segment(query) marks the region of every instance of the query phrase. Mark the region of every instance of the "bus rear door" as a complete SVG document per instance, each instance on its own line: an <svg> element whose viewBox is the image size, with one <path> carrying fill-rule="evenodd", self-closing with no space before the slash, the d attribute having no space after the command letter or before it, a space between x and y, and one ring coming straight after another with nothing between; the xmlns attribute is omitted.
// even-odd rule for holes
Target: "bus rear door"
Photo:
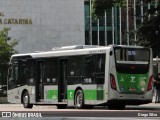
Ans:
<svg viewBox="0 0 160 120"><path fill-rule="evenodd" d="M58 102L62 102L66 101L67 97L67 75L68 63L68 59L59 59L59 73L58 88Z"/></svg>
<svg viewBox="0 0 160 120"><path fill-rule="evenodd" d="M36 100L37 102L41 102L44 98L44 78L45 64L44 60L37 60L37 73L36 88Z"/></svg>

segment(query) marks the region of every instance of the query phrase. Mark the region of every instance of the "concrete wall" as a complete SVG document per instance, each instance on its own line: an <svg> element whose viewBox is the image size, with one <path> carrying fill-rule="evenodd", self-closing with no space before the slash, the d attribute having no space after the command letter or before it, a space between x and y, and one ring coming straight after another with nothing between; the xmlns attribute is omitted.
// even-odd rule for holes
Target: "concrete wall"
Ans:
<svg viewBox="0 0 160 120"><path fill-rule="evenodd" d="M84 0L0 0L0 30L4 27L9 27L12 29L9 33L10 36L15 39L20 39L19 44L16 48L19 52L20 53L32 52L37 51L44 51L51 50L53 47L70 45L83 44L85 44L84 33Z"/></svg>

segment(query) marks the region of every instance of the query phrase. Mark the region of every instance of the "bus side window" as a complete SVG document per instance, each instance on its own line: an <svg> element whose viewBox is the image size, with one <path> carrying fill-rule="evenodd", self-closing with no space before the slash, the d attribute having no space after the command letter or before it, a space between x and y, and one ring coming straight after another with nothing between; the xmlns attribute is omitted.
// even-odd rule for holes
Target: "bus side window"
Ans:
<svg viewBox="0 0 160 120"><path fill-rule="evenodd" d="M90 76L94 75L95 69L95 56L90 55L92 56L87 56L85 57L83 63L84 61L83 66L83 68L82 72L83 70L83 75L90 77L88 76L92 77Z"/></svg>
<svg viewBox="0 0 160 120"><path fill-rule="evenodd" d="M95 55L88 55L90 56L85 56L83 60L83 64L82 73L83 76L82 83L87 84L96 84L95 77Z"/></svg>
<svg viewBox="0 0 160 120"><path fill-rule="evenodd" d="M82 56L72 56L70 57L69 58L68 70L67 83L68 85L79 84L81 83L81 72L82 66L81 68L82 64L83 58Z"/></svg>
<svg viewBox="0 0 160 120"><path fill-rule="evenodd" d="M104 84L104 81L105 77L104 79L105 67L105 54L99 54L97 55L96 56L96 60L95 65L96 63L96 72L95 76L96 78L97 84Z"/></svg>
<svg viewBox="0 0 160 120"><path fill-rule="evenodd" d="M105 55L104 54L100 54L96 56L96 71L97 73L104 72L105 68Z"/></svg>
<svg viewBox="0 0 160 120"><path fill-rule="evenodd" d="M81 56L72 56L74 57L70 57L69 66L69 75L72 76L76 76L81 74L81 69L82 61L81 57L82 58Z"/></svg>

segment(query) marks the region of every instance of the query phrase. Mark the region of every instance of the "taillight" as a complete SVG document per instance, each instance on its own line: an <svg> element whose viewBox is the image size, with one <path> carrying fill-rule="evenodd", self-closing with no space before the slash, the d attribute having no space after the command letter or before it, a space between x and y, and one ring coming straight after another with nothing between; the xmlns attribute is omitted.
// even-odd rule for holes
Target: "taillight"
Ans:
<svg viewBox="0 0 160 120"><path fill-rule="evenodd" d="M117 88L115 78L113 74L110 74L110 78L111 86L112 89L117 90Z"/></svg>
<svg viewBox="0 0 160 120"><path fill-rule="evenodd" d="M147 90L148 91L150 91L152 88L153 79L153 75L151 75L149 79Z"/></svg>

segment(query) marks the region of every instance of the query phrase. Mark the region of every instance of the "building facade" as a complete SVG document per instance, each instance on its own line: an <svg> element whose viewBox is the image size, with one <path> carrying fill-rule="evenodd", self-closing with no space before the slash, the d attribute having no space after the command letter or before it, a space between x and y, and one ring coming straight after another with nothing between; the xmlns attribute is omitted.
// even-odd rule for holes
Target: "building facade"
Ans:
<svg viewBox="0 0 160 120"><path fill-rule="evenodd" d="M85 8L85 43L88 44L99 45L104 46L112 44L120 44L119 36L119 9L118 7L114 7L112 12L112 9L107 11L106 13L106 17L105 18L105 14L104 12L104 16L99 17L99 23L98 20L94 15L91 15L91 21L90 18L90 12L92 12L93 11L89 9L93 9L89 7L93 3L91 2L90 4L90 0L84 0ZM92 39L91 37L92 35ZM90 33L91 32L93 33Z"/></svg>
<svg viewBox="0 0 160 120"><path fill-rule="evenodd" d="M19 40L19 44L17 45L15 49L20 53L25 53L37 51L46 51L50 50L54 47L73 45L80 44L85 44L84 31L84 0L0 0L0 29L7 27L12 28L9 32L9 36L10 36L14 39L15 39Z"/></svg>
<svg viewBox="0 0 160 120"><path fill-rule="evenodd" d="M148 3L143 2L143 0L126 0L127 3L122 7L118 6L114 6L109 10L107 10L106 14L106 18L105 16L105 12L103 16L99 17L99 22L98 19L92 14L89 13L92 12L92 8L93 0L84 0L85 8L85 43L87 44L100 45L108 45L112 44L121 45L119 44L126 45L137 45L137 39L138 41L137 32L138 28L143 24L143 20L146 13L146 12L156 8L158 0L154 0L150 2L148 0ZM128 2L128 6L127 8L127 4Z"/></svg>

